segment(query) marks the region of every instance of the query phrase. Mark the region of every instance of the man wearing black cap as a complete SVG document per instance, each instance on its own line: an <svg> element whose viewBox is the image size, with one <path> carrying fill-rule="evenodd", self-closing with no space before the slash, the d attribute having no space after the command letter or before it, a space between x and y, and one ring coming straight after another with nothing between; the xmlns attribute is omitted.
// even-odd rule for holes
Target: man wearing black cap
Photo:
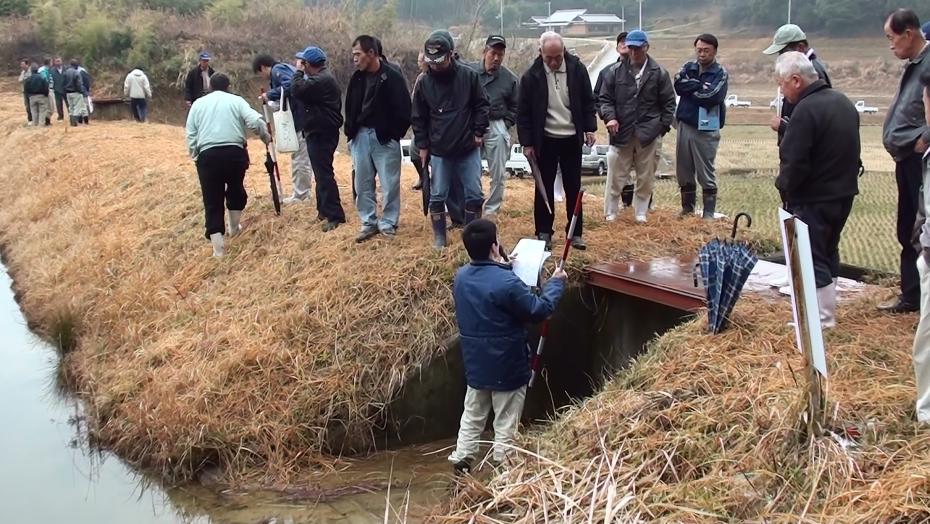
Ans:
<svg viewBox="0 0 930 524"><path fill-rule="evenodd" d="M209 78L214 74L214 70L210 64L211 57L209 53L204 52L199 55L199 61L198 65L191 69L186 77L184 94L186 104L189 108L194 101L208 93L210 90Z"/></svg>
<svg viewBox="0 0 930 524"><path fill-rule="evenodd" d="M310 46L295 55L299 60L291 85L291 94L305 104L305 113L303 134L307 142L307 149L316 182L316 197L318 214L327 222L323 225L323 232L330 232L346 221L334 173L333 162L335 151L338 145L340 129L344 122L342 111L342 98L340 86L335 78L326 67L327 56L319 47Z"/></svg>
<svg viewBox="0 0 930 524"><path fill-rule="evenodd" d="M520 143L524 146L524 155L529 159L536 158L548 200L554 202L554 185L557 168L561 169L566 197L567 233L577 195L581 187L581 170L582 144L594 145L597 126L595 101L589 76L583 63L576 57L567 52L560 34L546 31L540 38L540 55L522 77L520 83L517 124ZM535 198L534 217L537 237L551 247L555 208L551 214L538 192ZM573 238L566 240L579 250L587 249L582 239L583 217L579 215Z"/></svg>
<svg viewBox="0 0 930 524"><path fill-rule="evenodd" d="M489 119L490 123L488 132L484 138L482 149L483 158L487 161L491 180L489 193L485 206L485 214L490 215L495 214L500 210L504 195L504 179L507 161L510 155L511 139L509 129L516 123L518 79L511 71L502 65L506 51L506 39L499 35L491 35L487 39L482 62L477 68L481 82L487 94L490 105Z"/></svg>
<svg viewBox="0 0 930 524"><path fill-rule="evenodd" d="M446 246L446 231L445 210L449 187L457 176L461 182L465 195L465 224L481 216L483 200L480 180L481 168L480 148L489 126L489 102L477 72L454 59L452 52L454 44L447 31L434 31L425 42L424 53L429 70L418 82L414 95L412 117L415 140L423 166L431 159L432 166L431 189L429 208L434 237L433 247L440 250Z"/></svg>

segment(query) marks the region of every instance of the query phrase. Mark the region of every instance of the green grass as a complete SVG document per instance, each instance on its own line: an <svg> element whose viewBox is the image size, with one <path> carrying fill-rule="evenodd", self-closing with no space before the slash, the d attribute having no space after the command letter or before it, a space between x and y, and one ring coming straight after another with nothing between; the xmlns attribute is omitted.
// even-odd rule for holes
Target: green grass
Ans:
<svg viewBox="0 0 930 524"><path fill-rule="evenodd" d="M840 247L842 262L894 274L898 272L899 247L895 235L897 192L893 170L894 164L881 147L880 128L862 127L863 158L869 171L859 179L859 193L844 231ZM724 130L724 136L718 156L719 184L718 211L731 217L740 212L748 212L753 218L753 231L776 240L781 239L776 215L781 202L773 183L777 172L777 151L772 133L758 126L732 126ZM672 178L657 181L655 192L656 206L678 209L680 201L677 182ZM591 177L585 180L586 190L603 195L604 179ZM673 134L666 137L663 150L667 159L673 162L675 138ZM674 164L662 166L661 172L674 173Z"/></svg>

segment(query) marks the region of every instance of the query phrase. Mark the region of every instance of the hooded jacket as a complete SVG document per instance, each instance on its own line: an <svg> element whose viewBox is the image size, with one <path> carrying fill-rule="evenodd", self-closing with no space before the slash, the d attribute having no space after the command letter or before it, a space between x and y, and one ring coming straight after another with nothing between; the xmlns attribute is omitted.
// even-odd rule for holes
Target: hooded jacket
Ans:
<svg viewBox="0 0 930 524"><path fill-rule="evenodd" d="M291 85L291 94L304 104L303 129L305 135L338 133L343 124L341 88L333 75L325 67L316 74L308 75L301 71L295 71Z"/></svg>
<svg viewBox="0 0 930 524"><path fill-rule="evenodd" d="M380 144L386 144L393 140L398 141L406 135L411 123L411 98L406 80L398 69L390 65L387 61L382 59L380 69L372 80L374 81L371 106L368 115L362 115L369 73L362 71L355 71L350 79L346 94L345 107L345 122L344 131L348 140L353 140L362 126L361 118L366 117L370 127L374 129Z"/></svg>
<svg viewBox="0 0 930 524"><path fill-rule="evenodd" d="M481 84L477 73L473 69L452 58L450 69L442 73L437 73L431 70L420 78L415 89L412 112L412 122L416 145L419 150L428 149L430 154L442 157L453 157L466 154L477 148L474 139L485 135L489 126L489 102L485 91Z"/></svg>
<svg viewBox="0 0 930 524"><path fill-rule="evenodd" d="M612 66L610 71L606 74L598 99L602 118L605 123L616 119L620 124L619 133L610 136L610 144L616 146L626 146L635 136L642 145L647 145L668 132L673 122L676 108L675 92L668 72L657 63L651 56L647 56L647 60L642 69L640 82L638 88L629 58Z"/></svg>
<svg viewBox="0 0 930 524"><path fill-rule="evenodd" d="M519 84L517 123L518 137L521 145L525 147L542 147L549 102L549 94L545 66L541 57L537 57L533 64L522 77ZM566 52L564 56L566 75L566 81L569 90L571 115L579 145L583 142L585 132L597 132L596 107L595 100L588 73L583 63L576 57Z"/></svg>
<svg viewBox="0 0 930 524"><path fill-rule="evenodd" d="M143 99L152 97L152 93L149 80L143 71L139 69L133 69L127 76L124 82L124 96L133 99Z"/></svg>
<svg viewBox="0 0 930 524"><path fill-rule="evenodd" d="M857 110L845 95L828 87L822 79L810 85L802 94L786 127L785 135L779 147L780 166L776 184L784 202L790 205L815 203L851 197L858 194L858 177L861 148L859 130L860 119Z"/></svg>
<svg viewBox="0 0 930 524"><path fill-rule="evenodd" d="M540 295L536 295L515 275L511 266L486 260L474 261L458 270L454 281L453 290L456 314L467 385L475 389L510 391L526 386L530 377L526 324L540 322L552 315L564 291L564 279L551 279L546 282Z"/></svg>

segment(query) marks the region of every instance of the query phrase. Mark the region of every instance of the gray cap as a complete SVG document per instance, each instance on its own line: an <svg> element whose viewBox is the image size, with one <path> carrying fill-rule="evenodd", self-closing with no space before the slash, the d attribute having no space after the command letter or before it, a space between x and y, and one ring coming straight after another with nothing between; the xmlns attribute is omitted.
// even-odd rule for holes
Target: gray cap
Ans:
<svg viewBox="0 0 930 524"><path fill-rule="evenodd" d="M774 36L772 44L762 52L767 55L773 55L781 52L788 44L808 40L802 29L798 26L793 24L785 24L778 29Z"/></svg>

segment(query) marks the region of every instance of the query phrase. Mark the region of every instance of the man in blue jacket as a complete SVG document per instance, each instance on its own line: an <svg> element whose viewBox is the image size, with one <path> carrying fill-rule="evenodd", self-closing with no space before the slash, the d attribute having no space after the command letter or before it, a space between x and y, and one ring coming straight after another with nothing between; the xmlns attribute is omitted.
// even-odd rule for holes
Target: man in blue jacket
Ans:
<svg viewBox="0 0 930 524"><path fill-rule="evenodd" d="M272 56L265 54L259 54L253 60L253 71L269 83L270 89L262 95L262 102L268 104L272 109L277 110L282 102L281 91L283 87L285 104L291 109L293 117L295 129L298 133L304 128L304 106L302 102L291 95L291 82L296 68L289 64L276 61ZM310 201L312 170L308 153L306 141L299 137L298 143L299 149L291 155L292 161L292 196L284 199L283 204L290 204Z"/></svg>
<svg viewBox="0 0 930 524"><path fill-rule="evenodd" d="M496 224L484 219L475 219L464 228L462 238L471 262L459 270L454 281L454 299L467 385L467 389L456 449L449 457L457 473L468 473L478 453L478 440L493 408L495 441L492 460L499 463L503 461L511 445L520 420L530 374L526 324L542 322L553 313L564 291L566 275L562 269L557 270L543 287L540 295L534 294L514 273L511 266L501 260Z"/></svg>
<svg viewBox="0 0 930 524"><path fill-rule="evenodd" d="M728 73L716 60L718 41L712 34L701 34L694 42L696 60L686 63L676 75L674 85L676 93L680 96L676 114L678 124L676 173L681 193L682 216L692 215L695 211L697 184L702 185L703 219L714 219L717 197L717 184L714 164L720 141L720 131L725 123L725 101L728 88Z"/></svg>

